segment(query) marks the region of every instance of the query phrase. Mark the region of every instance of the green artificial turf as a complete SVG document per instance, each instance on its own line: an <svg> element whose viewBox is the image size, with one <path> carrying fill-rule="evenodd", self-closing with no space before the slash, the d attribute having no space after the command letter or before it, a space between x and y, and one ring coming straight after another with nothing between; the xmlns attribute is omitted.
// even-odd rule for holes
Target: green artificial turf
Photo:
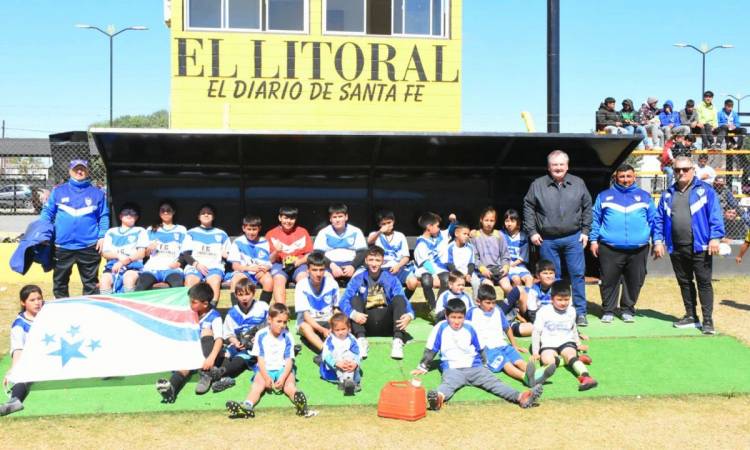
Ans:
<svg viewBox="0 0 750 450"><path fill-rule="evenodd" d="M599 383L599 388L578 393L576 377L562 367L546 385L541 402L547 399L578 397L647 396L694 394L733 394L750 392L747 376L750 371L750 349L731 337L661 337L591 339L589 353L594 360L589 372ZM226 400L243 400L249 387L249 371L238 377L237 386L221 393L198 396L193 393L197 376L189 382L174 404L161 404L153 382L162 375L150 375L124 378L45 382L34 384L23 411L13 416L27 416L193 410L223 410ZM410 370L415 367L421 356L424 345L422 332L416 326L413 333L419 338L405 347L405 358L402 363L389 358L390 344L381 339L371 340L369 359L363 362L363 390L354 397L345 397L335 386L320 379L310 351L305 348L297 359L299 387L306 392L311 405L376 404L381 388L389 381L408 379ZM475 388L463 388L452 401L491 401L492 396ZM269 394L262 399L258 411L270 407L292 407L286 397ZM439 372L435 370L422 377L424 388L435 388L440 382ZM499 377L519 390L523 387L503 374ZM0 361L0 372L4 373L10 364L7 356ZM620 323L613 327L628 325Z"/></svg>

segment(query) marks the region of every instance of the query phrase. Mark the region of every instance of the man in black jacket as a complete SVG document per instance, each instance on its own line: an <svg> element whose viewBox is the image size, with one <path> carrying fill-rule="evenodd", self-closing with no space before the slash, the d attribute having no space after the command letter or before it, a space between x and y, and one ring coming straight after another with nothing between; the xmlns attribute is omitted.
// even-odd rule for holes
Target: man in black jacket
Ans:
<svg viewBox="0 0 750 450"><path fill-rule="evenodd" d="M548 155L548 168L549 174L536 179L531 185L524 199L524 227L533 244L540 247L540 258L554 261L557 275L561 274L561 259L564 259L573 286L573 302L576 310L578 326L587 326L586 311L587 307L584 281L585 266L584 249L587 244L592 221L592 202L590 194L582 179L568 173L569 156L561 150L555 150Z"/></svg>

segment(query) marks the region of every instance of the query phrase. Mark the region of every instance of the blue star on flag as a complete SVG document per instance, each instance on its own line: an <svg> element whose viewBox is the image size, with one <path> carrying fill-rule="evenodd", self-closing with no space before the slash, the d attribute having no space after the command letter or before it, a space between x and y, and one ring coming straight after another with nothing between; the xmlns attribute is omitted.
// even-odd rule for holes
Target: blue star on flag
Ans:
<svg viewBox="0 0 750 450"><path fill-rule="evenodd" d="M71 325L69 330L68 331L72 338L73 337L80 332L80 326L75 326Z"/></svg>
<svg viewBox="0 0 750 450"><path fill-rule="evenodd" d="M61 356L61 363L63 367L68 363L70 359L75 358L80 358L84 359L87 357L81 353L79 349L82 344L83 344L83 340L77 342L71 343L67 341L61 336L60 343L60 349L47 354L50 356Z"/></svg>
<svg viewBox="0 0 750 450"><path fill-rule="evenodd" d="M45 333L45 337L43 339L45 345L50 345L48 344L54 343L55 337L55 336L53 333L52 335L48 334Z"/></svg>
<svg viewBox="0 0 750 450"><path fill-rule="evenodd" d="M97 349L100 348L101 348L101 340L95 340L91 339L90 342L89 347L92 352Z"/></svg>

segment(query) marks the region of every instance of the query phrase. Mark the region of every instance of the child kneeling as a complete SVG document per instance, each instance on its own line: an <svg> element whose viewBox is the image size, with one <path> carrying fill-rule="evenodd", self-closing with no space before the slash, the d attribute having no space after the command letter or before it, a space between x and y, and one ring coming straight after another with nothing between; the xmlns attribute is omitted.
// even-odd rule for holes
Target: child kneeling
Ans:
<svg viewBox="0 0 750 450"><path fill-rule="evenodd" d="M338 311L330 319L331 332L327 337L323 345L322 358L320 369L321 378L327 381L338 384L339 388L343 390L345 396L350 396L361 389L360 385L362 372L359 365L361 360L360 351L357 341L351 333L348 316Z"/></svg>
<svg viewBox="0 0 750 450"><path fill-rule="evenodd" d="M445 401L449 400L457 390L467 385L479 387L510 402L516 403L523 408L531 407L542 394L542 385L538 385L522 393L508 386L501 381L488 369L483 364L483 356L477 333L471 324L465 321L466 307L460 299L451 299L446 306L446 320L440 322L433 327L422 359L418 367L411 374L422 375L428 371L428 366L437 354L440 353L442 372L442 381L437 390L430 390L427 395L429 408L438 411Z"/></svg>
<svg viewBox="0 0 750 450"><path fill-rule="evenodd" d="M289 311L285 305L280 303L274 303L270 308L268 314L268 327L257 333L251 354L258 359L252 384L246 400L242 402L228 401L226 406L231 418L250 418L255 416L255 407L263 395L267 392L285 393L295 406L297 415L310 418L318 413L308 409L306 396L303 392L297 389L294 362L294 342L292 334L286 329L289 318Z"/></svg>

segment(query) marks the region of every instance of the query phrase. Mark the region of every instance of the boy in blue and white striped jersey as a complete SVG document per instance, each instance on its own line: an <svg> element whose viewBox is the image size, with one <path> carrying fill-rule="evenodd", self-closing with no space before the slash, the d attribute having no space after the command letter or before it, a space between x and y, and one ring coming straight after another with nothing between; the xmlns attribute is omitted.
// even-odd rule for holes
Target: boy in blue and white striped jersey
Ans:
<svg viewBox="0 0 750 450"><path fill-rule="evenodd" d="M374 231L368 236L367 241L368 245L377 245L383 249L385 255L383 268L389 270L405 287L405 294L408 300L413 296L414 292L419 285L419 280L414 274L414 268L410 261L409 246L406 238L404 234L398 231L394 230L395 219L395 215L392 211L386 210L382 210L376 216L376 222L379 226L378 230Z"/></svg>
<svg viewBox="0 0 750 450"><path fill-rule="evenodd" d="M435 310L431 313L437 322L445 319L445 309L448 301L454 298L457 298L463 301L466 306L467 310L471 309L474 305L474 303L469 295L465 291L465 277L463 273L453 269L448 276L448 290L447 290L438 296L437 302Z"/></svg>
<svg viewBox="0 0 750 450"><path fill-rule="evenodd" d="M424 296L431 311L436 307L436 299L433 286L439 287L438 295L442 294L447 288L448 282L448 270L445 264L447 257L447 250L456 217L454 213L449 216L450 226L445 230L440 230L440 224L441 220L440 216L432 212L428 212L419 217L418 224L425 231L417 240L414 251L414 260L417 267L414 274L420 281Z"/></svg>
<svg viewBox="0 0 750 450"><path fill-rule="evenodd" d="M363 263L367 248L367 244L362 231L358 228L348 223L348 207L343 204L334 204L328 208L330 225L321 230L316 236L313 246L315 250L322 250L330 262L329 269L335 279L347 281L353 277L357 268Z"/></svg>
<svg viewBox="0 0 750 450"><path fill-rule="evenodd" d="M360 386L362 373L359 365L361 360L360 350L356 339L351 333L348 316L338 311L330 319L331 332L326 339L324 343L320 367L321 378L330 382L337 383L346 396L354 395L355 391L361 390Z"/></svg>
<svg viewBox="0 0 750 450"><path fill-rule="evenodd" d="M295 287L295 307L297 315L297 328L299 333L309 343L313 350L319 353L323 350L323 339L329 336L330 328L329 320L333 314L333 309L338 306L339 296L339 288L338 284L331 274L326 271L329 262L322 251L316 250L307 255L307 270L308 276L297 283Z"/></svg>
<svg viewBox="0 0 750 450"><path fill-rule="evenodd" d="M119 217L121 223L119 227L110 228L105 234L101 254L107 261L100 282L100 294L110 294L114 292L128 292L133 291L140 272L143 268L143 259L145 255L145 250L149 243L146 231L141 227L134 226L139 216L136 205L126 203L121 209Z"/></svg>
<svg viewBox="0 0 750 450"><path fill-rule="evenodd" d="M417 368L411 374L420 376L428 371L428 367L436 355L440 354L442 373L442 382L436 390L431 390L426 394L430 409L437 411L442 407L443 403L451 398L456 391L465 386L476 386L510 402L517 403L523 408L531 407L542 393L542 386L538 385L522 393L508 386L498 379L483 363L483 352L477 333L472 325L465 321L466 307L460 299L453 299L448 302L446 310L447 319L436 324L433 328L428 339L422 360Z"/></svg>
<svg viewBox="0 0 750 450"><path fill-rule="evenodd" d="M273 279L271 273L271 253L268 241L261 234L261 218L254 215L248 215L243 218L242 230L244 234L233 241L228 252L227 260L231 263L233 272L231 279L230 289L233 293L239 280L248 279L254 284L263 287L260 296L260 300L268 304L271 300L273 295ZM230 295L233 306L237 301L236 296Z"/></svg>

